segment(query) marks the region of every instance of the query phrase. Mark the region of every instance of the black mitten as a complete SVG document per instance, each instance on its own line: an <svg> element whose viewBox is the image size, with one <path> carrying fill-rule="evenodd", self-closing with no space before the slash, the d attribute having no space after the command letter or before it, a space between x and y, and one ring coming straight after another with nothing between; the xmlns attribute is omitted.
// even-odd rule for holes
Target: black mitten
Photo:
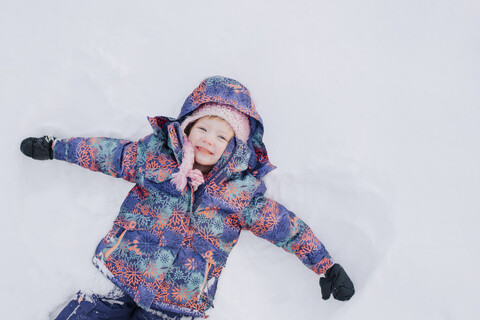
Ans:
<svg viewBox="0 0 480 320"><path fill-rule="evenodd" d="M38 138L31 137L24 139L21 143L20 149L23 154L34 159L39 160L44 160L53 159L53 143L56 138L45 136L44 137Z"/></svg>
<svg viewBox="0 0 480 320"><path fill-rule="evenodd" d="M322 293L322 298L325 300L329 299L332 293L335 299L342 301L347 301L354 295L355 291L354 286L351 280L341 265L335 264L325 273L325 277L320 278L320 285Z"/></svg>

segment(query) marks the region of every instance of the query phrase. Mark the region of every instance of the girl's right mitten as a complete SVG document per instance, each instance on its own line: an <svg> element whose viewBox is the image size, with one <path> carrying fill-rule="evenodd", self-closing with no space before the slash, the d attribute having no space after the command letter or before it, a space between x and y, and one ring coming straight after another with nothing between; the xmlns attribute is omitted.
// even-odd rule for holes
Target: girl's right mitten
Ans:
<svg viewBox="0 0 480 320"><path fill-rule="evenodd" d="M353 283L341 265L335 264L325 273L325 277L320 278L320 285L322 293L322 298L325 300L329 299L331 294L332 294L335 299L342 301L347 301L354 295L355 291Z"/></svg>
<svg viewBox="0 0 480 320"><path fill-rule="evenodd" d="M56 139L54 137L44 136L45 137L38 138L30 137L25 139L21 142L20 149L23 154L34 159L39 160L46 160L53 159L53 143Z"/></svg>

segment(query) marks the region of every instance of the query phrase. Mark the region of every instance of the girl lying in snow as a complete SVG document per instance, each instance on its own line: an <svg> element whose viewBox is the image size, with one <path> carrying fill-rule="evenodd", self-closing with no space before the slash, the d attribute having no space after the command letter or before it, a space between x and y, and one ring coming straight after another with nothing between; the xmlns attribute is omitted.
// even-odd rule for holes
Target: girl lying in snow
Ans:
<svg viewBox="0 0 480 320"><path fill-rule="evenodd" d="M136 142L107 138L26 138L21 145L21 152L37 160L55 159L67 161L89 169L127 180L135 184L123 203L111 229L98 245L93 260L98 269L117 286L116 293L108 296L90 295L80 292L60 313L57 319L188 319L207 317L205 313L212 305L219 277L242 230L249 230L255 234L296 255L306 266L319 275L326 274L320 280L323 300L331 296L339 300L349 300L354 293L354 286L342 267L333 263L328 252L305 223L280 204L264 196L266 188L262 178L275 168L269 161L263 141L263 124L247 89L237 81L217 76L205 79L186 100L177 119L162 117L148 118L154 132Z"/></svg>

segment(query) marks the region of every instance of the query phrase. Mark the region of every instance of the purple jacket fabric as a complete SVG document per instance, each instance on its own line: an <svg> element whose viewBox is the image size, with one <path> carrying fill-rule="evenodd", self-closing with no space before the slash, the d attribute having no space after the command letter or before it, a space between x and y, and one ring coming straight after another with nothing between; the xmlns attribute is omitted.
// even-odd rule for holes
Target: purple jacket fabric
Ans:
<svg viewBox="0 0 480 320"><path fill-rule="evenodd" d="M57 141L54 146L54 157L96 171L127 180L135 184L124 201L112 228L98 246L94 256L94 264L141 307L147 309L159 309L202 318L212 304L220 274L225 266L229 254L236 244L242 230L249 230L255 234L294 254L309 268L318 274L324 273L332 264L329 254L307 225L282 205L263 196L266 190L262 177L275 168L269 161L263 141L263 124L247 89L235 80L217 76L205 79L187 98L177 119L162 117L148 118L154 132L136 142L107 138L71 138ZM251 134L247 144L235 138L231 140L223 155L196 191L189 185L180 193L171 182L172 174L177 172L182 160L182 136L179 123L196 108L208 101L231 105L250 117Z"/></svg>

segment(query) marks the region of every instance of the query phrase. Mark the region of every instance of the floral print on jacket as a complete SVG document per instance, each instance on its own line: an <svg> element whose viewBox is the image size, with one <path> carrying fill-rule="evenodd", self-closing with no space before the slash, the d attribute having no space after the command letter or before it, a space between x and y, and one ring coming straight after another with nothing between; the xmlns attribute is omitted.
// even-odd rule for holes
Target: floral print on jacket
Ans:
<svg viewBox="0 0 480 320"><path fill-rule="evenodd" d="M266 190L262 177L275 168L270 162L263 141L263 125L246 88L235 80L217 76L204 80L186 100L177 119L162 117L148 118L154 132L136 142L107 138L74 138L57 140L54 146L54 157L115 177L122 178L135 184L124 201L112 228L99 244L94 255L94 264L112 281L135 300L138 305L146 309L159 309L197 317L205 317L205 311L211 307L220 275L226 264L228 256L237 243L241 230L248 230L295 255L309 268L318 274L324 273L332 264L329 254L307 225L282 205L264 196ZM182 137L179 124L189 113L208 101L231 105L250 117L251 133L248 143L233 138L221 158L196 191L189 185L180 193L171 182L172 174L177 172L182 159Z"/></svg>

